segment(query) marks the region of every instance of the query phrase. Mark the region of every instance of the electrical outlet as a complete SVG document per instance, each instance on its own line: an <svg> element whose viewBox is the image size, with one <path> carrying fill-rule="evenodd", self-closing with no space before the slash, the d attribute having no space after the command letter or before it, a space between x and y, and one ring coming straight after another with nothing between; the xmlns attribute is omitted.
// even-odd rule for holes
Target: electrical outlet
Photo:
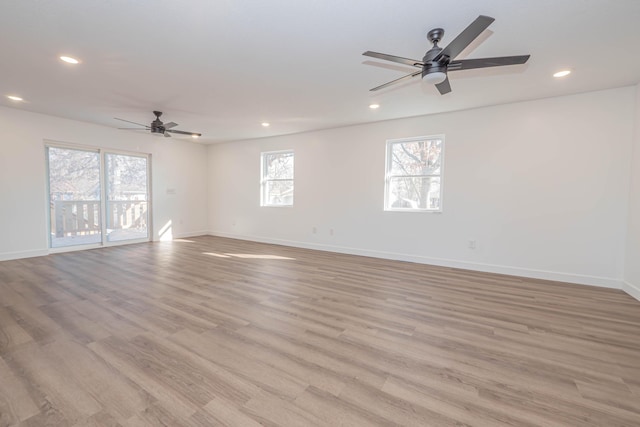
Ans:
<svg viewBox="0 0 640 427"><path fill-rule="evenodd" d="M329 231L329 235L332 236L334 235L334 231L332 227Z"/></svg>
<svg viewBox="0 0 640 427"><path fill-rule="evenodd" d="M471 240L468 241L468 248L471 249L476 249L476 240L471 239Z"/></svg>
<svg viewBox="0 0 640 427"><path fill-rule="evenodd" d="M312 227L312 233L315 234L317 233L317 229L314 225L314 227Z"/></svg>

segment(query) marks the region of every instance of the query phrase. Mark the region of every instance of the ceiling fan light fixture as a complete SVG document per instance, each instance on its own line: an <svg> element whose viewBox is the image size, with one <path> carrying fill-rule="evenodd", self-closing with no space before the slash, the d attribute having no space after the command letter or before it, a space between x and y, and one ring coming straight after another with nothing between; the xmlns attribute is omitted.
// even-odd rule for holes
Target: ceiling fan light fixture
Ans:
<svg viewBox="0 0 640 427"><path fill-rule="evenodd" d="M200 135L194 134L192 134L191 137L195 139L199 138Z"/></svg>
<svg viewBox="0 0 640 427"><path fill-rule="evenodd" d="M370 104L369 107L371 109L377 109L381 106L379 104L373 103L374 104Z"/></svg>
<svg viewBox="0 0 640 427"><path fill-rule="evenodd" d="M446 73L441 71L436 71L434 72L428 73L423 75L422 77L423 81L424 81L430 84L437 84L441 83L445 81L447 77Z"/></svg>

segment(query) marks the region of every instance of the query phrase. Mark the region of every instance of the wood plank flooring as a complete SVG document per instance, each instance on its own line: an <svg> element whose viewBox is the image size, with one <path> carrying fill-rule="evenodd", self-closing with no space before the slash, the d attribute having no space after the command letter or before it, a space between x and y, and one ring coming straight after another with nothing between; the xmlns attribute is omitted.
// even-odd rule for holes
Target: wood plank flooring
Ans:
<svg viewBox="0 0 640 427"><path fill-rule="evenodd" d="M640 426L640 303L621 291L298 249L207 236L171 242L142 244L0 262L0 426L355 426Z"/></svg>

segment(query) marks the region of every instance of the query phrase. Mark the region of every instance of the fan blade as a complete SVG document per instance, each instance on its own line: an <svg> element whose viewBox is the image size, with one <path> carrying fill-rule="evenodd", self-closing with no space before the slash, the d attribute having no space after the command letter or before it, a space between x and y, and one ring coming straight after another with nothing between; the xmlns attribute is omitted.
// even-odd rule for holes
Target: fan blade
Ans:
<svg viewBox="0 0 640 427"><path fill-rule="evenodd" d="M146 131L151 129L148 126L146 129L138 128L118 128L116 129L123 130L135 130Z"/></svg>
<svg viewBox="0 0 640 427"><path fill-rule="evenodd" d="M412 66L421 67L424 65L422 61L391 55L375 52L369 51L365 51L363 55L385 60L399 63Z"/></svg>
<svg viewBox="0 0 640 427"><path fill-rule="evenodd" d="M461 60L450 62L447 68L450 71L462 70L500 66L523 64L530 58L530 55L522 55L520 56L497 57L491 58L485 58Z"/></svg>
<svg viewBox="0 0 640 427"><path fill-rule="evenodd" d="M374 91L382 89L390 85L400 82L400 81L414 77L422 73L422 70L421 70L408 75L407 75L381 85L370 89L370 91Z"/></svg>
<svg viewBox="0 0 640 427"><path fill-rule="evenodd" d="M436 62L446 56L452 59L456 57L492 23L495 19L491 17L481 15L467 27L432 60Z"/></svg>
<svg viewBox="0 0 640 427"><path fill-rule="evenodd" d="M166 132L170 132L172 133L188 135L194 136L201 136L202 134L200 133L183 131L177 130L173 130L167 129Z"/></svg>
<svg viewBox="0 0 640 427"><path fill-rule="evenodd" d="M169 131L165 131L163 134L164 137L171 137L171 135L167 132Z"/></svg>
<svg viewBox="0 0 640 427"><path fill-rule="evenodd" d="M114 119L130 123L135 124L140 126L149 127L148 125L138 123L127 120L122 119L118 118L114 118Z"/></svg>
<svg viewBox="0 0 640 427"><path fill-rule="evenodd" d="M441 95L447 94L447 93L451 92L451 87L449 82L448 75L447 77L444 81L440 83L435 85Z"/></svg>
<svg viewBox="0 0 640 427"><path fill-rule="evenodd" d="M170 122L162 125L166 128L164 129L167 129L172 128L176 126L178 126L178 124L174 122Z"/></svg>

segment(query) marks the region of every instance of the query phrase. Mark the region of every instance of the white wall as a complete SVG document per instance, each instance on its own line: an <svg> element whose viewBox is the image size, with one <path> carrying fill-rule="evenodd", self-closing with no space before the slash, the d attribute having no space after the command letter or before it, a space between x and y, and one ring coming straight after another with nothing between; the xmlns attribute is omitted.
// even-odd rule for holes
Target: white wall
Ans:
<svg viewBox="0 0 640 427"><path fill-rule="evenodd" d="M396 120L294 135L214 145L209 148L209 225L211 234L429 263L607 286L620 287L623 271L634 113L635 88L631 87L444 114ZM443 214L383 212L385 139L438 134L446 134ZM260 151L295 149L295 205L290 208L260 208L259 203ZM478 241L475 251L466 247L469 239Z"/></svg>
<svg viewBox="0 0 640 427"><path fill-rule="evenodd" d="M0 260L47 254L47 211L44 140L48 140L90 146L152 154L152 185L153 235L156 240L160 229L171 220L173 237L205 233L207 221L207 148L190 142L180 141L176 138L171 140L117 130L117 129L27 112L0 106ZM175 189L175 195L167 195L167 188Z"/></svg>
<svg viewBox="0 0 640 427"><path fill-rule="evenodd" d="M633 142L633 152L631 160L632 166L632 172L629 199L629 208L626 250L625 273L624 271L625 287L623 289L640 300L640 85L637 86L635 113L635 130Z"/></svg>

